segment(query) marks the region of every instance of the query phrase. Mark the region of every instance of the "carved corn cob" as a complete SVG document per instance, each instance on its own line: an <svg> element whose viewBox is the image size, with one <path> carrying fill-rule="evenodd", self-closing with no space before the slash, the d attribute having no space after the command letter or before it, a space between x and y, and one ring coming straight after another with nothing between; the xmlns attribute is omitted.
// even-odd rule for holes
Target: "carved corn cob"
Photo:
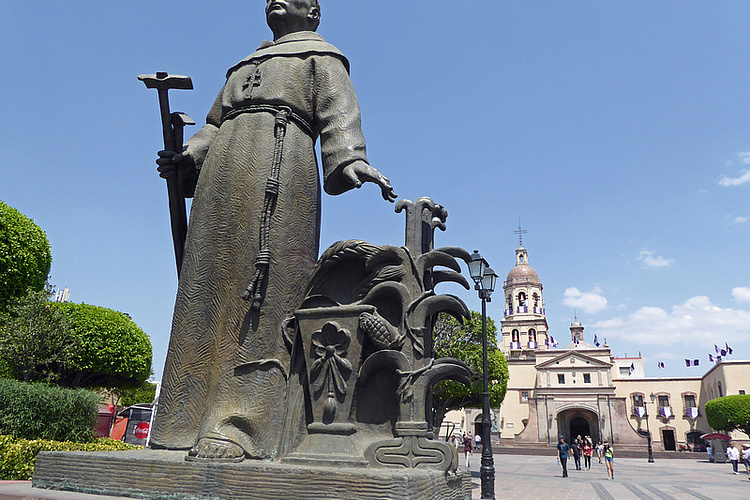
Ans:
<svg viewBox="0 0 750 500"><path fill-rule="evenodd" d="M374 345L380 349L385 349L400 346L404 339L390 323L379 316L364 312L359 315L359 325L368 336Z"/></svg>

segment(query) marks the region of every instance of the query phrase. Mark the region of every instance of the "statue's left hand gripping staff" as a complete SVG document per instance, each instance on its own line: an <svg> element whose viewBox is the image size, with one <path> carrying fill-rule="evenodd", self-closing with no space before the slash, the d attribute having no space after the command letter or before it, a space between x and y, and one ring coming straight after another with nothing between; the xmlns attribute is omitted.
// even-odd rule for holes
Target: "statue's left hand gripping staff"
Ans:
<svg viewBox="0 0 750 500"><path fill-rule="evenodd" d="M193 85L190 76L170 75L166 72L158 72L154 75L139 75L138 79L144 82L147 88L157 88L161 115L165 151L181 153L183 149L183 129L185 125L193 125L196 123L186 115L178 112L171 113L169 107L168 93L169 89L176 89L193 90ZM178 277L182 266L185 240L187 229L187 219L184 196L180 192L177 175L168 175L166 179L167 185L172 234Z"/></svg>

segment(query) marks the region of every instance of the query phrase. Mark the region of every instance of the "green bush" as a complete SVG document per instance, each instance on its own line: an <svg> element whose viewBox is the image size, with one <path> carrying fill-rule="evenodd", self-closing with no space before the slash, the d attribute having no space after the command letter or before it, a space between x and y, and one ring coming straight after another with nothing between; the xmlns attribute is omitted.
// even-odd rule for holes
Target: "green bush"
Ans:
<svg viewBox="0 0 750 500"><path fill-rule="evenodd" d="M44 287L51 265L52 259L50 246L44 231L31 220L15 209L0 201L0 312L5 308L10 299L21 297L26 294L27 290L41 291Z"/></svg>
<svg viewBox="0 0 750 500"><path fill-rule="evenodd" d="M750 395L731 395L708 401L705 406L705 411L708 424L714 429L729 432L737 429L750 437Z"/></svg>
<svg viewBox="0 0 750 500"><path fill-rule="evenodd" d="M65 389L41 384L30 384L8 379L0 379L0 433L27 439L44 439L64 441L89 442L93 439L93 428L96 421L101 396L90 391Z"/></svg>
<svg viewBox="0 0 750 500"><path fill-rule="evenodd" d="M41 451L113 451L137 449L141 447L106 438L98 439L89 443L78 443L66 441L34 440L19 439L8 435L0 435L0 480L28 480L32 478L37 455Z"/></svg>
<svg viewBox="0 0 750 500"><path fill-rule="evenodd" d="M72 350L67 366L58 383L68 387L105 387L109 388L134 387L141 385L151 375L152 349L150 339L137 324L124 314L107 308L84 304L60 303L52 307L63 311L70 321L69 337L75 346Z"/></svg>

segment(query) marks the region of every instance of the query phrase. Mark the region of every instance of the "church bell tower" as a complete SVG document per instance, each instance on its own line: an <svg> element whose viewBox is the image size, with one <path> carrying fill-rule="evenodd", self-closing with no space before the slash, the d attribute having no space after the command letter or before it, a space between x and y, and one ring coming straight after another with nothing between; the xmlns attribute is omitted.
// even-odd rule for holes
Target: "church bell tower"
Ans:
<svg viewBox="0 0 750 500"><path fill-rule="evenodd" d="M542 293L543 286L535 270L530 267L527 249L523 247L520 235L524 232L519 227L519 247L515 250L516 261L515 265L508 274L503 287L505 305L503 318L501 322L502 340L501 348L506 358L511 359L525 357L533 357L533 353L539 349L548 349L550 345L547 322Z"/></svg>

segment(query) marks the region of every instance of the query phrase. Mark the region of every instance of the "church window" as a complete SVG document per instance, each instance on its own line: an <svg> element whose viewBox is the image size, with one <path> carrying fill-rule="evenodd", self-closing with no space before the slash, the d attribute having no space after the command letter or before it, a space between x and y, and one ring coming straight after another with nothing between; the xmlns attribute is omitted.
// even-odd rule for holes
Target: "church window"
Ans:
<svg viewBox="0 0 750 500"><path fill-rule="evenodd" d="M738 394L743 395L745 395L745 390L739 390Z"/></svg>
<svg viewBox="0 0 750 500"><path fill-rule="evenodd" d="M528 403L529 397L529 391L521 391L520 396L522 404L523 403Z"/></svg>
<svg viewBox="0 0 750 500"><path fill-rule="evenodd" d="M633 406L636 407L644 407L644 398L643 394L634 394L632 395L633 401Z"/></svg>
<svg viewBox="0 0 750 500"><path fill-rule="evenodd" d="M630 368L628 367L619 367L619 374L622 376L629 376L630 374Z"/></svg>
<svg viewBox="0 0 750 500"><path fill-rule="evenodd" d="M591 375L588 373L584 373L583 376L583 382L588 384L591 383Z"/></svg>
<svg viewBox="0 0 750 500"><path fill-rule="evenodd" d="M535 342L537 341L536 334L536 330L532 328L532 329L529 330L529 342Z"/></svg>
<svg viewBox="0 0 750 500"><path fill-rule="evenodd" d="M539 297L537 293L534 293L532 297L533 297L534 307L537 308L539 307Z"/></svg>
<svg viewBox="0 0 750 500"><path fill-rule="evenodd" d="M687 408L692 408L696 407L695 395L691 394L685 394L684 397L684 406Z"/></svg>
<svg viewBox="0 0 750 500"><path fill-rule="evenodd" d="M526 292L521 292L518 294L518 298L519 306L525 306L526 304L527 297L525 293Z"/></svg>
<svg viewBox="0 0 750 500"><path fill-rule="evenodd" d="M510 294L507 298L507 299L508 308L511 312L513 308L513 304L512 297Z"/></svg>
<svg viewBox="0 0 750 500"><path fill-rule="evenodd" d="M723 397L723 394L722 385L720 381L717 384L718 389L719 397Z"/></svg>
<svg viewBox="0 0 750 500"><path fill-rule="evenodd" d="M565 384L565 375L563 374L557 374L558 384Z"/></svg>
<svg viewBox="0 0 750 500"><path fill-rule="evenodd" d="M512 332L512 342L520 342L519 331L514 329Z"/></svg>
<svg viewBox="0 0 750 500"><path fill-rule="evenodd" d="M667 395L659 395L658 398L658 403L660 407L668 407L670 406L669 401L669 396Z"/></svg>

